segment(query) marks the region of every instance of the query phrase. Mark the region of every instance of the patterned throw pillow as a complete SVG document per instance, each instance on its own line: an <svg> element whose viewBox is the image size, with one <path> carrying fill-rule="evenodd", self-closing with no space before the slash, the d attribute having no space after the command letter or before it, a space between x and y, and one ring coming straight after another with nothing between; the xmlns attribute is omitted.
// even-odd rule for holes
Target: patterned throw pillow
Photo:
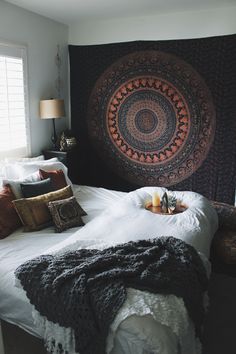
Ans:
<svg viewBox="0 0 236 354"><path fill-rule="evenodd" d="M63 200L54 201L50 202L47 204L51 214L55 227L55 231L57 232L61 232L69 228L78 226L82 226L85 224L84 223L81 217L82 215L86 215L85 211L83 210L79 204L74 196Z"/></svg>
<svg viewBox="0 0 236 354"><path fill-rule="evenodd" d="M225 228L236 231L236 208L235 206L220 202L215 201L211 201L212 206L213 206L217 213L218 214L219 224L220 227Z"/></svg>
<svg viewBox="0 0 236 354"><path fill-rule="evenodd" d="M51 178L52 183L55 190L57 190L63 188L67 186L67 184L64 173L61 169L57 170L50 171L46 171L41 169L39 169L39 173L40 177L43 181L43 179Z"/></svg>
<svg viewBox="0 0 236 354"><path fill-rule="evenodd" d="M47 179L35 182L27 183L22 183L20 184L22 193L24 198L28 198L38 196L44 194L49 193L55 190L53 186L50 178L47 178Z"/></svg>
<svg viewBox="0 0 236 354"><path fill-rule="evenodd" d="M29 198L24 198L13 201L13 203L24 227L24 231L33 231L40 230L50 225L52 221L51 215L47 206L47 203L50 201L65 199L72 196L73 194L71 187L72 186L68 186L62 189L35 197Z"/></svg>
<svg viewBox="0 0 236 354"><path fill-rule="evenodd" d="M12 203L12 202L15 198L15 196L11 189L9 185L6 185L0 192L0 239L2 239L6 237L12 233L14 231L21 226L21 222L18 216Z"/></svg>

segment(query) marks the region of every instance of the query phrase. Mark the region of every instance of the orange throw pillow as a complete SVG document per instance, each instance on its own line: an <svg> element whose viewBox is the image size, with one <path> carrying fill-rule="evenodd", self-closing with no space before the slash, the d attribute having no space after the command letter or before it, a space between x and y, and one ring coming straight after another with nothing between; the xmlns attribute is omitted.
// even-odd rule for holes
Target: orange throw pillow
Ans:
<svg viewBox="0 0 236 354"><path fill-rule="evenodd" d="M39 172L41 180L45 179L50 178L53 186L55 190L57 190L63 188L67 186L67 184L64 173L61 169L59 170L49 171L45 171L41 169L39 169Z"/></svg>
<svg viewBox="0 0 236 354"><path fill-rule="evenodd" d="M10 187L7 183L0 192L0 239L2 239L6 237L22 225L12 202L15 198L15 196Z"/></svg>

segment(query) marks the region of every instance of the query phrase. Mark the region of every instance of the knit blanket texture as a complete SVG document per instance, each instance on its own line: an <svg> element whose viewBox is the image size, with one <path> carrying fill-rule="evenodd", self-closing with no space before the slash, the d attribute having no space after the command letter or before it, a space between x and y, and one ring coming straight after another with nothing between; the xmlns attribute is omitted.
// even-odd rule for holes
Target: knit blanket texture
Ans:
<svg viewBox="0 0 236 354"><path fill-rule="evenodd" d="M16 269L15 274L19 280L29 299L39 313L50 321L64 327L73 328L75 340L75 351L81 354L105 354L106 343L109 327L126 298L126 288L132 288L162 294L172 294L182 298L188 311L189 315L196 327L196 333L199 334L204 315L203 295L207 288L208 281L205 269L197 252L194 248L181 240L171 237L160 237L152 239L126 243L107 248L103 250L91 249L82 249L55 255L43 255L26 262ZM63 353L63 339L60 348L60 353Z"/></svg>

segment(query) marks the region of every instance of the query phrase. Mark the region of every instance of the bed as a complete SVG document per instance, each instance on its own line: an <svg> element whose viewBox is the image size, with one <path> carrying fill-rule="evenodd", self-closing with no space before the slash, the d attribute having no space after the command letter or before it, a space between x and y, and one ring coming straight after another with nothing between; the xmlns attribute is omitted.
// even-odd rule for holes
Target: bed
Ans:
<svg viewBox="0 0 236 354"><path fill-rule="evenodd" d="M64 251L82 248L90 248L103 249L112 245L144 239L162 236L173 236L193 246L200 256L208 274L210 273L210 264L208 260L211 241L218 226L217 214L205 197L193 192L173 192L176 197L188 206L187 210L177 215L154 215L144 208L145 203L155 191L162 195L167 189L155 187L145 187L129 193L114 191L102 188L73 185L73 192L82 207L87 213L83 218L85 226L77 228L72 228L61 233L55 233L53 227L49 227L44 230L24 233L19 229L6 238L0 241L0 319L16 325L33 335L42 338L46 341L51 333L58 342L63 334L67 340L66 347L69 353L73 354L73 336L68 329L58 327L41 317L29 302L25 293L16 281L14 273L17 267L26 261L42 254L57 254ZM130 288L125 302L120 309L110 328L106 344L106 352L113 354L137 354L152 353L165 354L184 353L200 354L201 346L182 299L172 295L155 294Z"/></svg>

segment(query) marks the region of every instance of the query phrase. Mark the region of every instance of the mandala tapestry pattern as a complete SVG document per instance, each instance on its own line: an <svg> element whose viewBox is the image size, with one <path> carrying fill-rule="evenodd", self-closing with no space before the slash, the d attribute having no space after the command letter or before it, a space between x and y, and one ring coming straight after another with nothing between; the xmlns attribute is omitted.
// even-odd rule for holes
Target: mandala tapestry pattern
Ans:
<svg viewBox="0 0 236 354"><path fill-rule="evenodd" d="M168 186L176 184L193 174L201 165L208 153L214 138L215 128L215 111L213 101L209 90L201 76L187 63L175 56L164 52L151 50L136 52L125 56L114 63L99 77L90 95L88 115L88 130L91 141L101 158L108 163L111 168L124 179L139 185L151 185Z"/></svg>

